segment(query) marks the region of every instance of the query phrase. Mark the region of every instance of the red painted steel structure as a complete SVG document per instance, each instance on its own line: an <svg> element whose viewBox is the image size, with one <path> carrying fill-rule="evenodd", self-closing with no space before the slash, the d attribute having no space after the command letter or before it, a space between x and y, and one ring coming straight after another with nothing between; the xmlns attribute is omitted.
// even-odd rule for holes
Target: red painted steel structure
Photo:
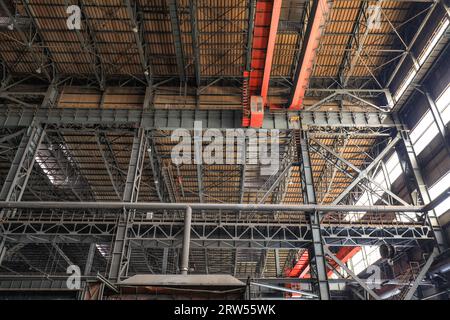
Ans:
<svg viewBox="0 0 450 320"><path fill-rule="evenodd" d="M287 273L288 277L300 278L305 279L310 278L310 274L309 272L310 268L309 263L309 253L306 249L301 255L294 267ZM336 254L336 257L344 263L346 263L357 253L361 250L361 247L351 246L341 247ZM333 260L329 260L328 264L337 270L339 270L339 265ZM333 274L333 270L327 267L327 276L329 277Z"/></svg>
<svg viewBox="0 0 450 320"><path fill-rule="evenodd" d="M287 276L290 277L300 278L304 278L306 268L307 269L309 270L308 266L309 264L309 254L308 250L303 251L303 252L293 268L288 272Z"/></svg>
<svg viewBox="0 0 450 320"><path fill-rule="evenodd" d="M300 66L299 72L296 78L295 88L290 102L289 109L298 110L302 108L302 104L309 81L316 56L316 52L318 47L323 28L331 6L328 0L318 0L317 5L312 12L313 20L309 32L308 38L301 61L299 62Z"/></svg>
<svg viewBox="0 0 450 320"><path fill-rule="evenodd" d="M267 105L267 97L271 70L276 38L281 9L282 0L257 0L256 5L253 33L253 39L251 53L251 70L244 71L243 102L244 113L243 122L243 126L248 127L252 122L252 126L262 126L262 121L250 120L252 115L249 109L249 101L251 96L262 96L264 105Z"/></svg>
<svg viewBox="0 0 450 320"><path fill-rule="evenodd" d="M361 247L349 246L347 247L343 247L339 249L335 256L344 263L346 263L357 253L361 250ZM330 266L331 266L337 270L339 270L339 266L333 259L328 262ZM333 273L332 269L328 269L327 274L329 278Z"/></svg>

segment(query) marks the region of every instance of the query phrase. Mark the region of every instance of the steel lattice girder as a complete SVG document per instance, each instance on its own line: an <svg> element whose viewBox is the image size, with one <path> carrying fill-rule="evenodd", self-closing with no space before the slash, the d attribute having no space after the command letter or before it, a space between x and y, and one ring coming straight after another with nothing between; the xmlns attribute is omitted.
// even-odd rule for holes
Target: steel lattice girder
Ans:
<svg viewBox="0 0 450 320"><path fill-rule="evenodd" d="M213 128L228 129L242 128L242 111L238 110L154 110L106 109L84 109L62 108L58 109L30 108L3 108L0 112L0 127L29 127L34 120L44 124L69 127L85 126L134 127L139 126L149 129L173 130L179 128L194 129L194 121L201 121L203 129ZM391 116L385 113L373 112L345 112L302 111L293 112L266 114L263 125L263 129L277 129L282 130L299 129L299 122L302 121L303 129L324 128L391 128L396 127Z"/></svg>
<svg viewBox="0 0 450 320"><path fill-rule="evenodd" d="M301 248L311 244L310 225L306 222L239 222L214 222L192 221L191 242L191 247L230 248ZM88 218L83 219L70 214L68 218L50 219L10 219L4 223L4 235L8 241L30 243L49 242L54 241L64 243L87 243L91 241L104 242L110 242L115 235L117 220L113 218L97 220ZM389 243L396 246L414 246L419 241L434 241L431 228L420 224L353 224L327 223L320 226L321 235L325 244L334 246L365 245L378 245L382 243ZM146 247L181 247L184 227L184 221L148 221L141 219L130 223L127 239L134 242L139 242Z"/></svg>

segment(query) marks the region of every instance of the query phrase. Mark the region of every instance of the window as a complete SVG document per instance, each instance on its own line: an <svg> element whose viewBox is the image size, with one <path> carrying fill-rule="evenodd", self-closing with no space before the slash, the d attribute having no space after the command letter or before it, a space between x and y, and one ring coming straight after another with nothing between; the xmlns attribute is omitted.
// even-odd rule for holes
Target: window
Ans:
<svg viewBox="0 0 450 320"><path fill-rule="evenodd" d="M398 101L403 94L414 78L417 72L413 69L411 69L408 74L408 75L396 92L394 96L395 101Z"/></svg>
<svg viewBox="0 0 450 320"><path fill-rule="evenodd" d="M351 258L348 263L349 268L357 275L366 269L371 265L377 262L381 257L378 246L363 246L360 251Z"/></svg>
<svg viewBox="0 0 450 320"><path fill-rule="evenodd" d="M437 199L436 198L450 187L450 171L449 171L439 180L432 186L429 188L429 192L431 200ZM446 197L448 198L445 200L439 205L435 208L436 215L439 216L446 212L450 209L450 197Z"/></svg>
<svg viewBox="0 0 450 320"><path fill-rule="evenodd" d="M391 183L393 183L399 178L403 171L402 170L398 156L397 152L394 152L390 158L386 161L386 167L388 174L389 179Z"/></svg>
<svg viewBox="0 0 450 320"><path fill-rule="evenodd" d="M442 119L445 124L449 122L450 122L450 86L447 87L447 88L436 101L436 106L440 113L441 113Z"/></svg>
<svg viewBox="0 0 450 320"><path fill-rule="evenodd" d="M371 265L378 261L381 257L378 246L367 246L369 247L365 247L365 248L367 255L367 259L368 265Z"/></svg>
<svg viewBox="0 0 450 320"><path fill-rule="evenodd" d="M444 24L443 22L432 37L428 44L427 44L419 57L419 65L422 65L426 60L434 48L437 43L440 39L446 30L449 25L449 20L445 18Z"/></svg>
<svg viewBox="0 0 450 320"><path fill-rule="evenodd" d="M434 120L433 115L429 109L422 118L410 133L410 137L415 151L418 156L433 139L439 132L437 125Z"/></svg>

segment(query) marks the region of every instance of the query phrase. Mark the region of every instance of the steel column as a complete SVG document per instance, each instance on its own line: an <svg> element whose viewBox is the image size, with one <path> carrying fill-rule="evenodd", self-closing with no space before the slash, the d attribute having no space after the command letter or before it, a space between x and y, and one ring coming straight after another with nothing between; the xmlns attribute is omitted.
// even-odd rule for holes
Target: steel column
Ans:
<svg viewBox="0 0 450 320"><path fill-rule="evenodd" d="M122 199L126 180L126 175L120 167L115 156L113 148L106 134L102 132L98 132L96 135L96 141L101 154L102 158L111 181L113 187L116 194L119 199Z"/></svg>
<svg viewBox="0 0 450 320"><path fill-rule="evenodd" d="M163 169L161 166L161 162L157 154L158 152L155 145L153 131L150 131L147 135L147 151L152 172L153 182L158 195L158 197L161 202L165 202L171 199L170 192L163 174Z"/></svg>
<svg viewBox="0 0 450 320"><path fill-rule="evenodd" d="M1 267L2 263L7 251L6 245L6 241L4 237L3 238L1 242L0 240L0 265Z"/></svg>
<svg viewBox="0 0 450 320"><path fill-rule="evenodd" d="M329 287L326 270L325 256L323 246L320 228L320 212L314 209L310 214L310 221L311 235L313 243L310 258L311 269L316 277L318 284L318 290L321 300L329 300L330 296ZM303 199L304 203L312 204L316 204L316 199L314 187L312 169L310 160L307 132L299 131L299 138L298 153L301 163L300 170Z"/></svg>
<svg viewBox="0 0 450 320"><path fill-rule="evenodd" d="M97 250L96 244L91 242L88 254L86 260L86 262L83 274L86 276L90 274L96 250Z"/></svg>
<svg viewBox="0 0 450 320"><path fill-rule="evenodd" d="M195 125L194 123L194 162L196 165L197 183L199 200L201 203L204 202L203 183L203 155L202 150L203 152L202 139L202 130Z"/></svg>
<svg viewBox="0 0 450 320"><path fill-rule="evenodd" d="M183 240L182 247L181 266L180 267L181 273L182 275L186 275L188 274L189 266L189 257L190 247L191 229L192 213L192 209L188 206L185 211L184 224Z"/></svg>
<svg viewBox="0 0 450 320"><path fill-rule="evenodd" d="M0 200L5 201L20 201L25 190L29 178L34 165L36 154L45 134L44 129L40 126L31 126L23 136L17 150L13 161L5 180L0 192ZM0 213L0 220L5 214L10 215L11 212L7 214L3 209Z"/></svg>
<svg viewBox="0 0 450 320"><path fill-rule="evenodd" d="M128 234L134 215L134 210L128 210L123 206L123 213L119 218L115 239L112 250L111 266L109 272L109 278L116 281L120 281L127 273L131 251L131 246L128 239ZM136 203L138 198L146 149L145 131L141 128L136 131L133 141L128 170L126 182L123 195L123 201L126 203Z"/></svg>
<svg viewBox="0 0 450 320"><path fill-rule="evenodd" d="M402 144L404 149L404 153L399 152L399 156L405 159L409 166L410 167L412 176L417 187L417 190L422 200L424 205L430 204L431 200L426 184L423 178L421 170L411 141L407 130L403 129L400 132L402 139ZM438 219L434 208L430 208L430 211L427 212L426 216L431 227L432 227L439 251L441 252L448 247Z"/></svg>

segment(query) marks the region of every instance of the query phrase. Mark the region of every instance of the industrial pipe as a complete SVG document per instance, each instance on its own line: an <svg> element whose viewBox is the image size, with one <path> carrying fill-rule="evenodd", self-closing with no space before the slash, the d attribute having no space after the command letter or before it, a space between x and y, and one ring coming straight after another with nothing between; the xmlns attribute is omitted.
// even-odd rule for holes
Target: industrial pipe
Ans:
<svg viewBox="0 0 450 320"><path fill-rule="evenodd" d="M169 203L147 202L107 202L103 201L99 202L75 202L41 201L0 201L0 208L35 209L116 209L139 210L149 210L153 209L168 210L186 210L188 206L193 210L219 210L242 211L289 211L312 212L318 211L323 213L330 212L373 212L377 213L396 212L425 212L425 206L401 206L397 205L385 206L366 206L344 205L327 205L305 204L292 205L280 204L242 204L222 203L218 204L210 203Z"/></svg>
<svg viewBox="0 0 450 320"><path fill-rule="evenodd" d="M182 247L181 268L181 274L183 275L188 275L189 263L190 240L191 234L191 230L192 212L192 208L188 206L185 211L184 220L184 227L183 240Z"/></svg>

